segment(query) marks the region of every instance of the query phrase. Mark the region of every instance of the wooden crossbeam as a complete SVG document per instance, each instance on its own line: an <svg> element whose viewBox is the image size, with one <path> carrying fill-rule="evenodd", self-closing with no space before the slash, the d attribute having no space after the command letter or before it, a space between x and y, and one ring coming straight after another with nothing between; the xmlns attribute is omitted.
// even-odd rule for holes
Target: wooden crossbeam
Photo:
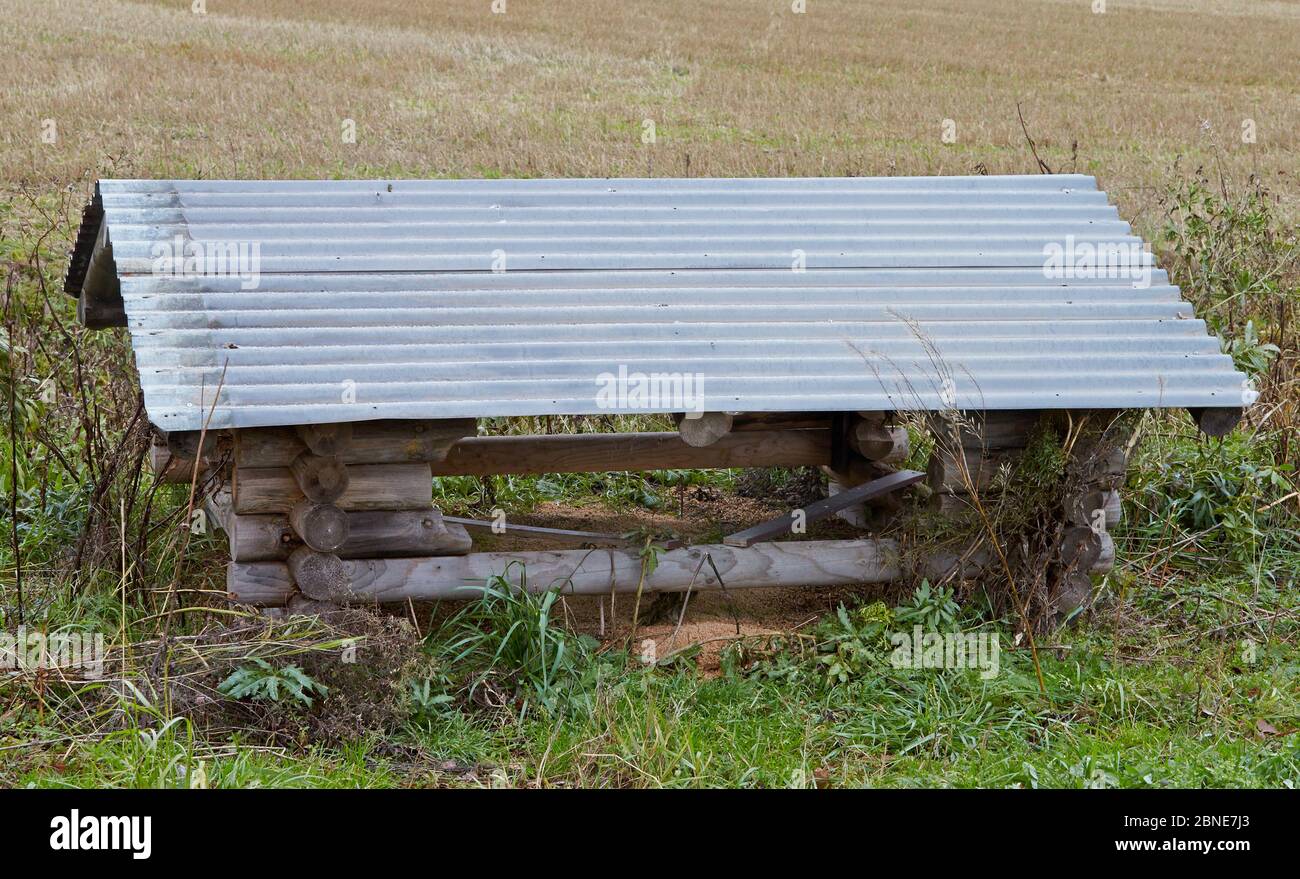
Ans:
<svg viewBox="0 0 1300 879"><path fill-rule="evenodd" d="M528 590L538 592L559 586L567 594L607 595L611 592L660 592L757 588L776 586L834 586L893 581L902 575L896 541L867 539L770 543L741 548L713 544L686 547L662 553L654 570L647 573L636 548L576 549L552 551L477 553L462 556L345 560L326 554L305 552L288 562L230 563L226 583L231 598L240 603L283 606L298 589L310 599L355 603L399 603L407 600L472 599L481 595L488 578L503 574L516 581L525 570Z"/></svg>
<svg viewBox="0 0 1300 879"><path fill-rule="evenodd" d="M917 471L902 470L842 491L804 507L804 523L809 524L866 501L917 483L925 478L925 474ZM790 533L795 520L794 514L786 514L724 537L723 544L736 547L748 547L757 542L764 541Z"/></svg>

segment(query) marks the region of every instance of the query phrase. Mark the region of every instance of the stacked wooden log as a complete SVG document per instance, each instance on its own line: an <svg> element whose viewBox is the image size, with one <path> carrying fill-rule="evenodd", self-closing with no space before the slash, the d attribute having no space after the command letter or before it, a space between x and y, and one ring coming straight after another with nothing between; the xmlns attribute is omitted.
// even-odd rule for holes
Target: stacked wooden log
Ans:
<svg viewBox="0 0 1300 879"><path fill-rule="evenodd" d="M150 452L155 471L166 481L188 481L194 470L222 469L225 485L208 497L208 513L227 534L231 556L226 583L231 598L242 603L287 607L291 610L318 610L321 602L343 602L350 596L357 566L389 559L426 559L465 554L471 549L471 538L462 525L446 522L433 503L431 467L444 459L454 443L476 432L474 420L448 421L383 421L236 430L228 434L172 434L164 448Z"/></svg>
<svg viewBox="0 0 1300 879"><path fill-rule="evenodd" d="M475 421L383 421L169 434L150 450L151 466L162 481L218 485L206 500L210 517L227 533L231 557L227 578L229 597L241 603L313 612L331 602L398 600L447 596L521 561L543 572L571 561L556 552L470 553L471 538L463 522L445 520L432 503L432 476L526 474L712 467L815 466L829 463L833 444L829 417L819 413L713 415L682 420L683 432L477 437ZM805 559L813 565L819 548L810 545L789 548L713 547L713 563L754 574L737 585L776 585ZM847 563L843 571L802 570L810 582L846 582L854 576L868 580L889 574L888 563L876 564L881 548L865 543L850 550L840 549ZM635 551L605 558L606 565L636 562ZM618 578L612 589L634 588L639 580ZM684 583L655 581L656 589L686 588ZM530 529L544 536L565 535L554 529ZM710 588L703 575L696 587Z"/></svg>
<svg viewBox="0 0 1300 879"><path fill-rule="evenodd" d="M1115 543L1109 532L1120 522L1122 511L1121 489L1128 464L1127 431L1107 429L1076 442L1071 448L1067 471L1068 492L1063 501L1064 528L1059 550L1058 577L1053 603L1059 615L1067 614L1088 601L1092 590L1091 575L1108 572L1113 568L1116 556ZM1097 413L1095 417L1104 420L1106 413Z"/></svg>
<svg viewBox="0 0 1300 879"><path fill-rule="evenodd" d="M1120 520L1122 506L1119 492L1127 466L1125 439L1113 430L1095 430L1070 444L1066 466L1066 494L1061 500L1060 537L1049 563L1051 600L1055 614L1063 617L1088 601L1092 591L1092 575L1108 572L1115 563L1115 544L1109 532ZM992 411L966 419L949 415L932 417L931 426L938 441L927 468L927 482L932 491L931 505L945 515L969 515L975 509L973 494L980 497L987 512L991 507L991 491L1012 474L1042 417L1058 419L1059 434L1068 435L1072 425L1108 421L1108 412L1045 413L1034 411ZM986 549L973 554L941 559L948 567L934 566L933 573L946 572L959 564L966 575L988 569L995 559Z"/></svg>

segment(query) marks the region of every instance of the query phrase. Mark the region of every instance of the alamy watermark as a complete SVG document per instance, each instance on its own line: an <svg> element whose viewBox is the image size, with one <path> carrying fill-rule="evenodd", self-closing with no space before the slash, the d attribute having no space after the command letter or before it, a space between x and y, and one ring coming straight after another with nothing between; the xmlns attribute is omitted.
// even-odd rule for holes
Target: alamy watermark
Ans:
<svg viewBox="0 0 1300 879"><path fill-rule="evenodd" d="M1046 279L1089 279L1134 280L1137 288L1146 288L1151 286L1152 263L1148 252L1140 242L1129 243L1077 241L1073 235L1066 235L1064 242L1049 242L1043 246L1043 272Z"/></svg>
<svg viewBox="0 0 1300 879"><path fill-rule="evenodd" d="M78 673L83 677L97 679L103 676L105 655L103 634L79 631L63 631L48 633L19 626L16 632L0 631L0 673L42 670L58 670L63 674Z"/></svg>
<svg viewBox="0 0 1300 879"><path fill-rule="evenodd" d="M626 411L657 411L704 412L704 376L699 373L630 371L626 364L620 364L615 372L603 372L596 376L597 390L595 400L597 407L603 410Z"/></svg>
<svg viewBox="0 0 1300 879"><path fill-rule="evenodd" d="M894 649L890 657L891 665L897 669L979 669L981 679L988 680L997 676L1000 670L1000 640L996 633L977 632L973 633L924 631L919 624L910 633L902 632L891 633L889 640Z"/></svg>
<svg viewBox="0 0 1300 879"><path fill-rule="evenodd" d="M149 859L151 855L151 816L105 816L83 815L75 808L66 816L55 816L50 823L50 849L57 851L127 851L137 860Z"/></svg>
<svg viewBox="0 0 1300 879"><path fill-rule="evenodd" d="M151 270L154 275L175 278L206 276L233 276L241 279L241 290L257 289L260 283L260 242L238 241L193 241L176 234L172 239L155 242L151 248Z"/></svg>

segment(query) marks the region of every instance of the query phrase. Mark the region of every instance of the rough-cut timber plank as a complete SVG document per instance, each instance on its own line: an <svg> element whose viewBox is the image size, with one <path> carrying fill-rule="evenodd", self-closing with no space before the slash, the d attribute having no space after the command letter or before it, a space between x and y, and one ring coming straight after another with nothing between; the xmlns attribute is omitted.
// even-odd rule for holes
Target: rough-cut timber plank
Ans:
<svg viewBox="0 0 1300 879"><path fill-rule="evenodd" d="M467 438L454 445L444 461L432 464L433 476L628 471L689 468L731 468L785 466L815 466L830 463L830 430L791 430L787 431L755 431L731 433L706 448L689 447L676 432Z"/></svg>
<svg viewBox="0 0 1300 879"><path fill-rule="evenodd" d="M394 510L427 509L432 503L432 485L428 465L423 464L348 465L348 489L333 502L343 510ZM305 497L289 468L236 468L233 479L234 511L241 514L284 513Z"/></svg>
<svg viewBox="0 0 1300 879"><path fill-rule="evenodd" d="M725 412L705 412L703 413L687 413L678 423L678 431L682 439L687 445L698 448L710 446L732 431L734 416Z"/></svg>
<svg viewBox="0 0 1300 879"><path fill-rule="evenodd" d="M633 545L634 541L617 534L514 524L506 522L500 526L507 535L520 537L553 540L560 542L597 543L619 546ZM443 517L443 521L449 525L456 524L469 531L496 533L496 522L456 517Z"/></svg>
<svg viewBox="0 0 1300 879"><path fill-rule="evenodd" d="M917 483L925 478L925 474L917 471L904 470L851 488L844 489L826 498L810 504L803 510L805 523L812 523L849 507ZM790 533L794 519L790 514L769 520L737 533L724 537L724 545L738 547L749 547L755 543Z"/></svg>
<svg viewBox="0 0 1300 879"><path fill-rule="evenodd" d="M562 585L567 593L601 594L636 591L641 573L639 553L629 549L573 550L542 552L482 553L450 557L357 560L343 563L349 573L351 601L358 602L393 602L447 598L472 598L481 591L488 578L505 573L517 582L519 564L526 566L528 588L535 592ZM745 548L711 545L692 546L663 553L654 571L647 576L644 587L647 592L695 589L733 589L799 585L828 586L890 581L900 577L897 544L890 540L840 540L760 544ZM294 590L286 563L233 564L228 589L237 600L282 606ZM713 565L724 579L720 586Z"/></svg>
<svg viewBox="0 0 1300 879"><path fill-rule="evenodd" d="M463 526L445 521L437 509L430 507L422 510L347 512L348 538L333 552L343 559L464 554L472 548L472 538ZM226 529L232 559L239 562L284 561L301 543L287 516L280 514L232 515Z"/></svg>
<svg viewBox="0 0 1300 879"><path fill-rule="evenodd" d="M350 444L337 455L344 463L417 463L443 460L451 446L459 440L476 435L476 422L472 419L446 420L384 420L353 423ZM294 428L258 428L238 430L235 435L235 464L242 467L274 467L287 466L300 454L308 449Z"/></svg>
<svg viewBox="0 0 1300 879"><path fill-rule="evenodd" d="M317 503L307 498L295 504L288 517L293 529L307 546L320 552L334 552L344 544L350 533L348 514L332 503Z"/></svg>
<svg viewBox="0 0 1300 879"><path fill-rule="evenodd" d="M341 498L349 486L349 474L341 460L332 456L323 456L309 452L304 452L290 464L290 470L294 477L302 494L308 499L319 504L331 503Z"/></svg>

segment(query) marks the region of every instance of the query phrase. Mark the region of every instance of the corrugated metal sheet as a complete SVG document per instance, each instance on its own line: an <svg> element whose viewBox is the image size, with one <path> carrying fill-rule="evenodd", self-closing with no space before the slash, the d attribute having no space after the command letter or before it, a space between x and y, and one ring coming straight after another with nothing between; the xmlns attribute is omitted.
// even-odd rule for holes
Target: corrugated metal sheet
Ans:
<svg viewBox="0 0 1300 879"><path fill-rule="evenodd" d="M1244 380L1089 176L1037 176L938 178L357 181L100 181L99 193L150 419L166 430L198 429L213 404L212 428L361 420L600 413L597 378L601 373L693 373L703 377L704 410L717 411L1170 407L1240 406ZM159 256L255 246L259 256L255 281L193 264L160 274ZM1110 277L1052 277L1044 270L1045 247L1097 245L1114 260Z"/></svg>

